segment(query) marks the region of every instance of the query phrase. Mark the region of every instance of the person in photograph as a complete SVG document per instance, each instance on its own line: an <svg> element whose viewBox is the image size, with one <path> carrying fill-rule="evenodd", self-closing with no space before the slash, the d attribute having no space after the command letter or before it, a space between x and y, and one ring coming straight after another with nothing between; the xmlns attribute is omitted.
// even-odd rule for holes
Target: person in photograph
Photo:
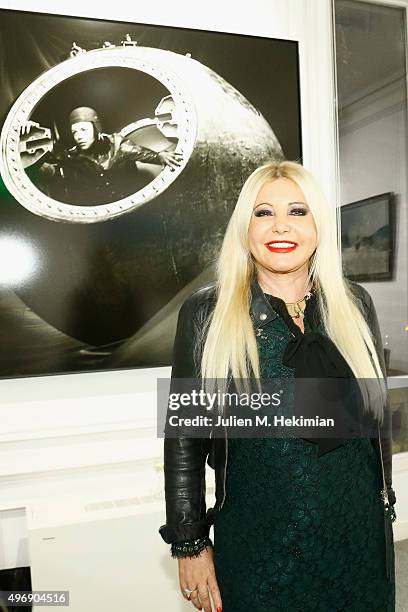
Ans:
<svg viewBox="0 0 408 612"><path fill-rule="evenodd" d="M384 355L378 319L371 296L361 285L347 280L343 273L337 237L336 209L328 203L316 178L297 161L273 160L254 171L245 182L228 225L216 264L216 282L192 293L180 307L174 346L171 378L217 382L222 390L228 381L310 378L350 377L359 382L362 413L375 427L379 435L313 440L296 437L228 437L227 428L225 437L164 436L164 461L166 522L158 531L177 561L181 595L197 609L211 612L210 595L217 612L274 612L282 611L323 612L347 610L362 612L393 612L395 608L395 562L392 523L395 519L396 496L392 486L392 453L389 432L390 415ZM215 471L215 507L206 509L206 461ZM368 379L375 388L373 394L365 384ZM214 528L214 543L209 536L211 524ZM386 522L384 499L389 503Z"/></svg>
<svg viewBox="0 0 408 612"><path fill-rule="evenodd" d="M182 155L170 149L158 152L137 144L117 133L108 134L103 132L101 122L95 110L90 107L76 107L69 115L70 132L75 143L72 147L58 151L54 149L41 157L28 171L29 175L41 174L39 182L43 191L57 200L78 205L94 205L114 202L135 193L147 183L138 177L137 162L156 164L174 169L181 164ZM36 124L29 122L24 126L23 134L27 135Z"/></svg>

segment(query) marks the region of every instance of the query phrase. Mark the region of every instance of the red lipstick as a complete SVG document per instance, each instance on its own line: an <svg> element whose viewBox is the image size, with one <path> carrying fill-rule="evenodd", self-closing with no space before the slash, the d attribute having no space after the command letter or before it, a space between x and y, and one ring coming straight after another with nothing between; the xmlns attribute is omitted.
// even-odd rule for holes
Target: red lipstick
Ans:
<svg viewBox="0 0 408 612"><path fill-rule="evenodd" d="M277 253L287 253L295 250L298 244L292 241L284 240L275 240L269 242L265 244L269 251Z"/></svg>

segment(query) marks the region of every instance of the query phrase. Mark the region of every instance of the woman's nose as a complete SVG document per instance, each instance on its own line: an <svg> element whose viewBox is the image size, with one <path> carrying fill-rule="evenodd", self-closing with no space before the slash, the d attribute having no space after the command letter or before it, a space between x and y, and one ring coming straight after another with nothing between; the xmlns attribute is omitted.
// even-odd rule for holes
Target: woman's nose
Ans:
<svg viewBox="0 0 408 612"><path fill-rule="evenodd" d="M275 231L282 232L286 232L290 230L289 225L286 217L282 218L282 217L275 216L274 219L273 228Z"/></svg>

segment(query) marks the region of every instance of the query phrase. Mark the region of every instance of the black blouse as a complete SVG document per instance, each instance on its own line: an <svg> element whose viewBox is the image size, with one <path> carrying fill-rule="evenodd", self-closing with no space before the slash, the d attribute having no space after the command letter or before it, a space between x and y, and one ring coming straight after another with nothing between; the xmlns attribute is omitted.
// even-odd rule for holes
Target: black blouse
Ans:
<svg viewBox="0 0 408 612"><path fill-rule="evenodd" d="M314 378L319 379L336 378L330 384L330 391L334 393L338 382L338 392L344 394L346 389L348 401L344 403L344 407L352 418L352 423L358 423L361 428L368 417L363 414L362 398L353 373L350 367L329 337L318 332L319 318L318 298L313 291L311 297L306 301L305 318L309 321L312 331L303 333L293 320L288 311L284 301L280 298L269 294L265 294L275 311L283 318L292 334L283 354L282 363L288 367L295 369L295 378ZM316 435L312 438L301 438L305 440L319 445L318 457L344 444L347 438L343 437L331 438L320 438ZM338 379L345 379L344 384Z"/></svg>

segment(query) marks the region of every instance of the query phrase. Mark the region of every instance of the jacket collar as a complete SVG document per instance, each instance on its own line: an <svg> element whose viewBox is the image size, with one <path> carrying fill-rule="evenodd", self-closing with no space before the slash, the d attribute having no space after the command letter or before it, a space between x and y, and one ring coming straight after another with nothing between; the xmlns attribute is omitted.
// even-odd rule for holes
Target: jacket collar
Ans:
<svg viewBox="0 0 408 612"><path fill-rule="evenodd" d="M277 313L272 306L264 294L256 278L253 278L251 285L251 296L250 315L252 319L258 327L262 327L277 317Z"/></svg>
<svg viewBox="0 0 408 612"><path fill-rule="evenodd" d="M278 313L275 311L270 302L266 297L261 288L256 277L251 281L251 294L250 315L252 320L257 327L262 327L267 324L278 316ZM369 305L365 304L366 299L365 298L366 291L361 286L354 282L350 281L351 287L356 298L360 305L360 309L362 313L366 313L367 309L370 311ZM313 303L310 308L310 312L312 321L312 325L319 325L319 317L316 308L316 303L313 299Z"/></svg>
<svg viewBox="0 0 408 612"><path fill-rule="evenodd" d="M251 297L250 314L251 318L258 328L267 324L278 316L278 314L270 302L265 295L256 278L253 278L251 285ZM316 310L317 302L313 299L309 304L308 308L309 315L311 318L312 325L318 325L318 316Z"/></svg>

